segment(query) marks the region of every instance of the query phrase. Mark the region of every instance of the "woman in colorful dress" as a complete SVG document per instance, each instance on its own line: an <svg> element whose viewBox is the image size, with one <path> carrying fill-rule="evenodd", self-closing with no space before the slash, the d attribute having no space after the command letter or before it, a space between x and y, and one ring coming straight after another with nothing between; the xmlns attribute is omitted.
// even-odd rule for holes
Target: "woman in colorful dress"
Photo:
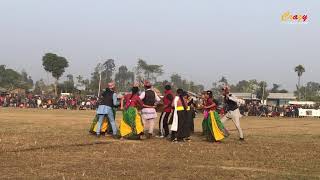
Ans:
<svg viewBox="0 0 320 180"><path fill-rule="evenodd" d="M120 123L120 133L121 139L125 138L127 139L131 139L135 140L140 139L140 136L143 135L144 128L142 122L140 112L139 114L138 109L143 107L143 103L141 99L139 97L139 89L137 84L134 84L131 90L131 93L124 96L121 101L121 108L123 111L123 117Z"/></svg>
<svg viewBox="0 0 320 180"><path fill-rule="evenodd" d="M191 105L193 102L193 101L190 96L189 96L187 92L184 92L183 94L184 102L186 102L186 107L187 105L186 112L186 117L183 129L184 133L184 137L183 140L186 141L190 142L191 141L190 136L191 136L191 132L193 121L192 113L191 109Z"/></svg>
<svg viewBox="0 0 320 180"><path fill-rule="evenodd" d="M216 111L216 104L213 100L213 98L212 91L206 91L204 105L204 116L203 127L205 131L203 132L206 137L208 141L213 142L219 142L225 138L228 134L227 130L224 127L220 120L220 116L219 115Z"/></svg>
<svg viewBox="0 0 320 180"><path fill-rule="evenodd" d="M202 135L205 136L207 135L207 125L206 127L207 121L206 123L208 115L208 111L203 110L205 111L203 111L204 117L202 123ZM206 97L205 99L207 92L205 91L204 90L201 94L200 104L200 108L203 109L203 106L204 108L206 101Z"/></svg>
<svg viewBox="0 0 320 180"><path fill-rule="evenodd" d="M185 128L186 126L185 124L187 120L187 115L188 105L184 97L184 92L182 89L178 89L176 94L177 94L173 101L174 111L172 124L171 128L172 134L171 138L172 142L178 142L183 141L186 136Z"/></svg>

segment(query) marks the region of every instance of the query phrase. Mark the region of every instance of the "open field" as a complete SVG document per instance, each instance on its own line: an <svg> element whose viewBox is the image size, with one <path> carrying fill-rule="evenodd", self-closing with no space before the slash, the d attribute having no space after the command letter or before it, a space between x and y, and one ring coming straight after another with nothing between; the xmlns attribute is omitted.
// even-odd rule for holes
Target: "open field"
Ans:
<svg viewBox="0 0 320 180"><path fill-rule="evenodd" d="M0 179L106 179L110 178L123 179L320 179L320 119L305 118L301 119L267 118L246 117L242 119L241 124L245 134L246 142L238 142L238 134L232 122L228 122L227 126L232 135L221 144L215 144L204 141L200 134L202 116L196 119L196 132L190 143L183 143L173 144L169 141L156 139L137 141L123 140L125 141L114 140L108 137L97 138L88 134L88 130L95 111L40 110L26 109L10 109L0 108ZM120 112L116 117L120 119Z"/></svg>

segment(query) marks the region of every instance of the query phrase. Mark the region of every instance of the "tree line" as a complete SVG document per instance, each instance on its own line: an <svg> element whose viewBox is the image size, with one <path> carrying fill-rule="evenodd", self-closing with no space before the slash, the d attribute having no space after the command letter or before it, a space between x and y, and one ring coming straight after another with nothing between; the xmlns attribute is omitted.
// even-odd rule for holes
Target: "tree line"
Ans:
<svg viewBox="0 0 320 180"><path fill-rule="evenodd" d="M131 69L125 65L116 65L115 59L106 59L96 65L89 78L85 78L81 75L66 74L66 80L62 82L60 80L65 71L69 67L69 63L66 58L53 53L46 53L42 58L42 65L45 71L51 74L55 81L53 84L46 84L42 78L34 83L32 79L25 70L20 73L12 69L6 68L6 65L0 65L0 87L9 90L9 91L15 88L20 88L28 90L32 90L35 94L40 94L44 92L49 93L53 93L56 95L63 92L89 94L98 94L100 78L101 80L102 87L105 87L106 83L111 81L115 81L117 85L118 91L123 92L128 91L134 81L143 82L145 79L150 81L162 92L164 84L171 83L174 89L181 88L198 94L205 90L204 85L195 83L194 81L188 80L177 74L172 74L169 79L160 81L159 79L164 73L163 65L151 64L142 59L138 59L135 67ZM280 84L272 84L270 88L267 82L254 79L248 80L242 80L235 84L230 84L226 77L221 77L221 79L212 83L212 89L214 96L219 96L222 87L226 85L230 86L232 92L239 92L256 94L258 99L266 99L269 93L287 93L288 91L282 88ZM320 101L320 84L317 82L309 82L302 86L301 85L301 78L306 69L302 65L298 65L294 69L298 76L297 90L294 92L299 99L304 100L311 100Z"/></svg>
<svg viewBox="0 0 320 180"><path fill-rule="evenodd" d="M22 70L22 72L18 72L12 69L8 68L4 65L0 65L0 87L7 90L12 90L16 88L27 89L32 89L34 85L32 78L27 73L25 70Z"/></svg>

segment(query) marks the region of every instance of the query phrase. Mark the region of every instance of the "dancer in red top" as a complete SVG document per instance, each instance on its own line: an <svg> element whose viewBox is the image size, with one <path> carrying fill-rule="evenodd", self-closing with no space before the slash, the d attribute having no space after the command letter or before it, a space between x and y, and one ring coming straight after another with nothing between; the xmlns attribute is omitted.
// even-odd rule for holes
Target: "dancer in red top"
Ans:
<svg viewBox="0 0 320 180"><path fill-rule="evenodd" d="M133 139L140 139L140 136L143 135L143 130L144 130L142 122L140 113L138 112L138 108L142 108L144 106L143 103L138 94L139 93L139 89L137 84L134 84L130 94L125 95L122 99L121 104L121 108L123 111L123 118L120 123L120 134L122 138Z"/></svg>
<svg viewBox="0 0 320 180"><path fill-rule="evenodd" d="M219 114L216 111L217 104L213 101L213 98L212 91L206 91L205 97L204 108L204 117L203 126L204 130L203 134L206 135L207 140L211 142L218 142L222 140L227 136L228 136L228 133L224 127L225 126L221 123Z"/></svg>
<svg viewBox="0 0 320 180"><path fill-rule="evenodd" d="M164 109L160 117L159 124L159 136L160 138L164 138L168 136L169 135L169 131L168 122L170 118L172 115L172 105L173 99L174 97L172 92L171 87L168 83L167 85L165 85L164 97L163 99Z"/></svg>

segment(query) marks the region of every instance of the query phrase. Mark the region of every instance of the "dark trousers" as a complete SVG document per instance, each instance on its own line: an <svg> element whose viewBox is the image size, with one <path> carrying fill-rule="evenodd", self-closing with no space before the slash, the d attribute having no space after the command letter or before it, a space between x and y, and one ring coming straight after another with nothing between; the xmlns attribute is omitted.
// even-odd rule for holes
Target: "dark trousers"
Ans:
<svg viewBox="0 0 320 180"><path fill-rule="evenodd" d="M192 129L193 121L192 115L192 111L188 110L190 111L186 111L185 114L185 120L183 126L183 134L184 138L186 137L190 137Z"/></svg>
<svg viewBox="0 0 320 180"><path fill-rule="evenodd" d="M167 137L169 134L169 128L168 126L169 116L170 118L172 113L168 112L162 112L161 117L160 115L159 126L159 135L162 136Z"/></svg>
<svg viewBox="0 0 320 180"><path fill-rule="evenodd" d="M178 129L176 133L176 138L179 140L181 140L187 136L185 136L186 134L185 129L186 127L185 122L186 124L187 118L187 111L179 111L177 112L178 116Z"/></svg>

